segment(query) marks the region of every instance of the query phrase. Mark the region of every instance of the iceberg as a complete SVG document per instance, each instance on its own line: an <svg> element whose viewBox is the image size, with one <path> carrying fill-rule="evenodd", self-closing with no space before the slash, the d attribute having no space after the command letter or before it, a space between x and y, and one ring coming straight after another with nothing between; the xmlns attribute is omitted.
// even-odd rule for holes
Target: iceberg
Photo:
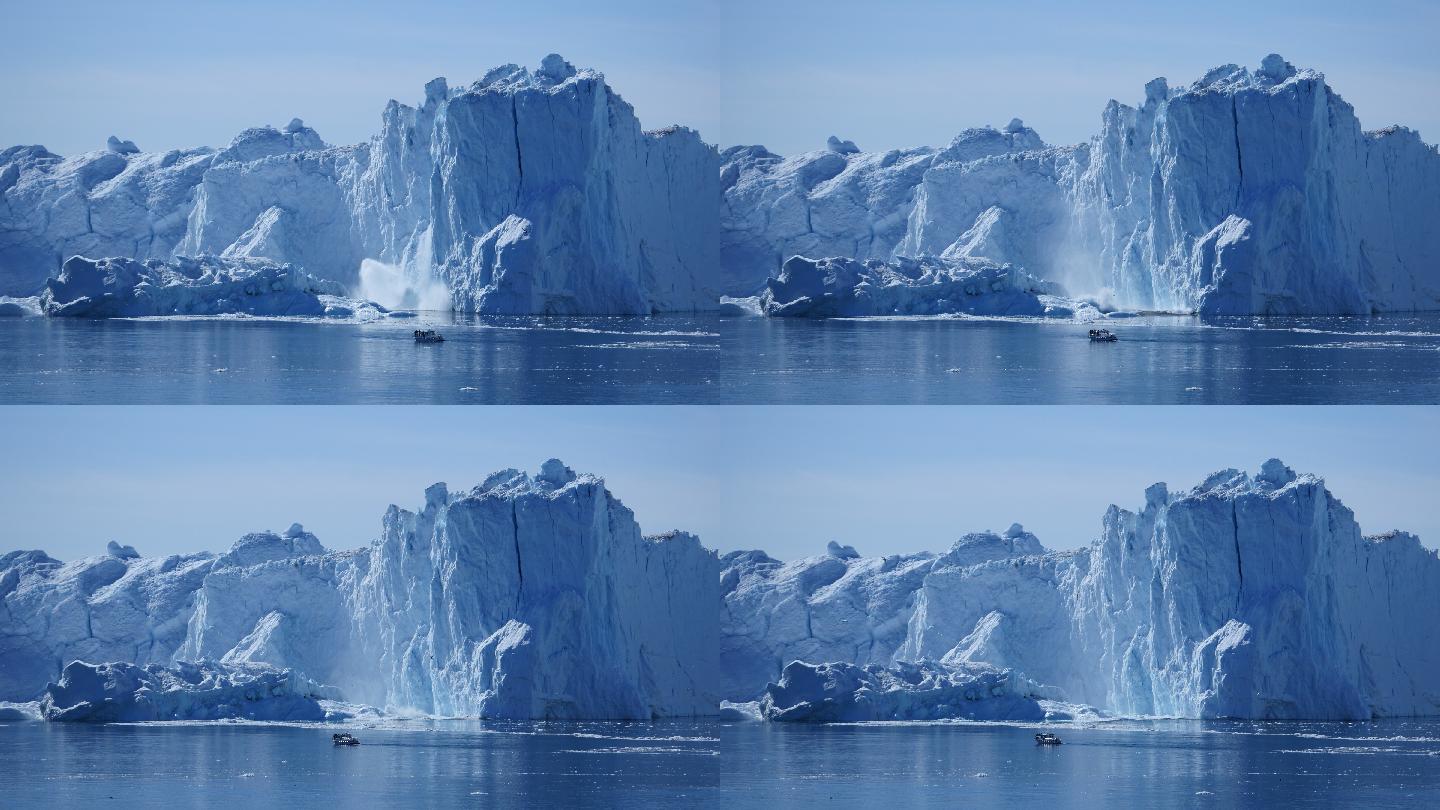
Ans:
<svg viewBox="0 0 1440 810"><path fill-rule="evenodd" d="M0 701L0 723L40 721L44 719L40 709L40 701L14 702Z"/></svg>
<svg viewBox="0 0 1440 810"><path fill-rule="evenodd" d="M1023 722L1062 718L1051 715L1040 700L1047 691L1030 683L1013 671L972 664L949 666L929 662L901 663L889 667L835 663L815 665L795 661L785 667L778 682L767 686L758 708L765 720L788 722L923 721L952 719Z"/></svg>
<svg viewBox="0 0 1440 810"><path fill-rule="evenodd" d="M1017 119L1002 128L968 129L943 149L929 147L868 153L833 146L785 159L758 146L734 146L722 152L721 293L736 297L756 296L791 256L889 261L904 257L980 258L1016 265L1031 275L1085 294L1106 294L1125 308L1193 311L1209 315L1369 314L1440 309L1440 235L1428 224L1440 217L1440 152L1404 126L1363 131L1353 109L1314 70L1298 69L1272 53L1254 71L1231 64L1214 69L1188 87L1171 88L1163 78L1150 82L1138 107L1112 101L1103 112L1100 133L1086 144L1052 147Z"/></svg>
<svg viewBox="0 0 1440 810"><path fill-rule="evenodd" d="M758 551L732 552L722 559L721 694L730 701L752 701L782 679L792 661L870 668L890 686L866 686L879 692L910 691L879 672L910 664L951 667L979 664L1010 671L1046 689L1045 699L1085 704L1116 714L1211 718L1355 720L1440 713L1440 557L1405 531L1363 536L1353 514L1316 476L1298 474L1272 458L1255 475L1225 469L1184 493L1154 484L1137 512L1110 506L1097 541L1077 551L1051 552L1017 524L1004 533L968 534L945 553L850 558L826 554L783 564Z"/></svg>
<svg viewBox="0 0 1440 810"><path fill-rule="evenodd" d="M982 259L897 258L886 262L872 259L864 262L843 258L812 260L796 255L783 264L777 276L769 279L757 302L759 314L780 317L918 316L952 314L1096 319L1101 313L1092 305L1064 299L1061 287L1034 278L1012 265L1001 265Z"/></svg>
<svg viewBox="0 0 1440 810"><path fill-rule="evenodd" d="M262 259L228 259L205 256L141 262L130 259L91 260L75 256L64 263L58 276L48 280L38 302L40 311L49 316L97 318L181 315L194 316L241 314L247 315L375 320L392 314L377 303L347 298L342 284L318 279L291 266Z"/></svg>
<svg viewBox="0 0 1440 810"><path fill-rule="evenodd" d="M244 130L226 147L148 153L113 135L102 149L66 158L33 144L0 150L0 314L13 314L72 258L174 261L182 257L260 258L293 265L316 278L358 288L363 266L386 267L386 306L435 306L437 288L454 310L494 314L643 314L708 311L745 314L789 260L879 262L890 277L919 261L942 276L968 273L981 261L1129 309L1188 311L1209 315L1369 314L1440 309L1440 237L1430 225L1440 216L1440 152L1404 126L1363 131L1353 109L1312 69L1298 69L1272 53L1255 69L1222 65L1184 88L1153 79L1137 105L1107 104L1097 136L1083 144L1052 147L1021 120L963 131L946 146L870 152L832 134L821 149L786 158L754 145L715 150L686 127L643 130L632 108L593 70L577 69L553 53L534 69L503 65L463 88L435 78L415 106L389 102L378 135L363 145L331 146L301 120ZM894 288L916 310L965 311L970 299L949 299L943 283Z"/></svg>
<svg viewBox="0 0 1440 810"><path fill-rule="evenodd" d="M356 289L365 261L394 267L419 302L430 288L443 284L456 310L500 314L642 314L715 310L719 243L719 154L683 126L643 131L633 109L594 70L578 70L553 53L535 70L503 65L467 87L451 88L443 78L430 81L418 106L388 103L379 134L366 144L332 147L301 120L243 131L226 147L147 153L113 136L105 149L64 159L37 145L0 150L0 296L32 296L72 258L170 261L200 256L285 262L316 278Z"/></svg>
<svg viewBox="0 0 1440 810"><path fill-rule="evenodd" d="M0 557L0 700L27 701L41 697L61 709L108 699L130 706L130 695L150 681L149 692L181 690L166 701L124 711L196 713L234 704L225 695L259 688L246 667L268 666L264 689L278 683L323 685L326 698L407 712L517 719L639 719L716 714L719 559L684 531L644 537L632 513L597 479L550 460L536 476L504 469L469 491L452 493L444 484L433 485L419 510L388 509L377 542L353 551L328 551L303 526L246 535L225 553L144 557L117 545L103 555L63 564L39 551L16 551ZM192 694L193 666L203 668L204 695Z"/></svg>
<svg viewBox="0 0 1440 810"><path fill-rule="evenodd" d="M57 683L48 685L39 705L42 719L57 722L121 722L238 719L280 721L321 721L332 718L320 703L325 690L306 683L292 672L261 665L234 666L209 663L184 663L171 667L154 664L143 667L125 663L91 664L75 661L65 667Z"/></svg>
<svg viewBox="0 0 1440 810"><path fill-rule="evenodd" d="M39 301L39 295L34 296L0 296L0 317L20 317L39 316L43 314Z"/></svg>

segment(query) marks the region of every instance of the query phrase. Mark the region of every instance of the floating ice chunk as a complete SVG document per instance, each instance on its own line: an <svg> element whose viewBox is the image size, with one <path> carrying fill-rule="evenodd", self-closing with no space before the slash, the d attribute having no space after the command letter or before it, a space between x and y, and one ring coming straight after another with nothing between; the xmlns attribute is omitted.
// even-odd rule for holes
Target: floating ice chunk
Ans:
<svg viewBox="0 0 1440 810"><path fill-rule="evenodd" d="M756 317L764 315L759 296L738 297L722 296L717 314L722 317Z"/></svg>
<svg viewBox="0 0 1440 810"><path fill-rule="evenodd" d="M738 702L726 701L721 701L717 719L723 722L744 722L759 721L764 719L761 713L759 701Z"/></svg>
<svg viewBox="0 0 1440 810"><path fill-rule="evenodd" d="M173 315L208 316L230 314L273 316L331 317L374 319L389 313L374 303L344 298L344 287L308 275L291 266L265 260L209 257L143 262L120 258L92 260L77 256L66 262L57 278L48 280L39 300L43 312L49 316L98 318Z"/></svg>
<svg viewBox="0 0 1440 810"><path fill-rule="evenodd" d="M326 691L289 672L262 665L235 666L209 663L181 663L171 667L152 665L142 667L126 663L89 664L77 661L65 666L57 683L48 686L38 708L45 720L67 722L125 722L167 720L212 720L240 718L254 720L321 721L327 717L318 700Z"/></svg>
<svg viewBox="0 0 1440 810"><path fill-rule="evenodd" d="M858 261L841 258L815 260L797 256L786 261L778 275L768 281L759 301L765 315L784 317L845 317L879 315L931 315L955 313L1047 317L1071 317L1075 311L1043 301L1040 296L1061 294L1059 286L1042 282L1014 267L974 258L933 258Z"/></svg>
<svg viewBox="0 0 1440 810"><path fill-rule="evenodd" d="M43 720L39 701L15 702L0 701L0 723L38 721Z"/></svg>
<svg viewBox="0 0 1440 810"><path fill-rule="evenodd" d="M997 721L1038 721L1046 718L1046 711L1038 702L1041 697L1053 697L1056 692L1033 685L1014 672L981 665L946 665L930 662L900 663L890 667L836 663L814 665L796 661L785 666L778 682L767 687L758 707L764 719L777 721L838 722L854 721L963 719Z"/></svg>
<svg viewBox="0 0 1440 810"><path fill-rule="evenodd" d="M0 317L30 317L43 315L38 296L15 297L7 296L0 296Z"/></svg>

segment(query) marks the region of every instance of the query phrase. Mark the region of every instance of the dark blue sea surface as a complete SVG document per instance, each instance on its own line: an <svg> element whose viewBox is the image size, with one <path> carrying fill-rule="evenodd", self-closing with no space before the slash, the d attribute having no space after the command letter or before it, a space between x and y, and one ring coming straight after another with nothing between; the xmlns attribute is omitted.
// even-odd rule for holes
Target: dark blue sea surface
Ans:
<svg viewBox="0 0 1440 810"><path fill-rule="evenodd" d="M563 318L434 316L360 323L307 320L199 319L84 320L37 318L0 319L0 403L190 404L195 403L289 404L300 403L347 404L381 403L458 404L685 403L711 401L719 359L718 318ZM436 328L446 340L440 344L416 344L412 332L419 328Z"/></svg>
<svg viewBox="0 0 1440 810"><path fill-rule="evenodd" d="M429 316L364 323L238 319L77 320L37 318L0 318L0 403L238 403L701 404L1128 403L1247 404L1440 403L1440 314L1367 318L1233 318L1202 321L1194 317L1152 316L1104 321L1121 338L1113 343L1091 343L1087 323L961 318L833 320L690 317L626 318L517 318ZM417 327L439 328L447 342L417 346L410 333Z"/></svg>
<svg viewBox="0 0 1440 810"><path fill-rule="evenodd" d="M1276 723L1176 721L1116 721L1080 727L1051 726L1065 744L1041 747L1032 742L1036 728L970 724L862 724L817 726L768 723L737 724L726 729L722 748L723 780L743 780L746 806L944 807L1091 808L1146 807L1440 807L1440 720L1360 723Z"/></svg>
<svg viewBox="0 0 1440 810"><path fill-rule="evenodd" d="M484 723L477 721L386 722L380 727L352 727L362 745L337 749L328 740L335 727L257 724L150 724L91 726L31 722L0 725L0 803L7 807L212 807L240 801L251 807L803 807L1211 807L1440 807L1440 722L1435 719L1362 723L1272 723L1125 720L1054 728L1065 742L1059 747L1036 747L1033 727L967 723L815 725L694 722L618 723Z"/></svg>
<svg viewBox="0 0 1440 810"><path fill-rule="evenodd" d="M1320 404L1440 402L1440 314L1367 318L1226 318L1205 320L1188 316L1153 316L1106 320L1095 325L1056 321L955 318L813 320L737 318L725 334L726 354L720 389L733 396L735 387L744 386L743 400L757 403L986 404ZM1109 328L1120 338L1114 343L1093 343L1087 336L1091 327ZM730 362L731 357L744 357L743 370Z"/></svg>
<svg viewBox="0 0 1440 810"><path fill-rule="evenodd" d="M348 727L362 742L358 747L336 747L329 738L339 727L269 724L179 723L92 726L36 722L0 724L0 807L239 807L248 808L545 807L601 806L636 807L682 804L713 794L719 783L719 740L715 723L492 723L459 720L385 724L384 728Z"/></svg>

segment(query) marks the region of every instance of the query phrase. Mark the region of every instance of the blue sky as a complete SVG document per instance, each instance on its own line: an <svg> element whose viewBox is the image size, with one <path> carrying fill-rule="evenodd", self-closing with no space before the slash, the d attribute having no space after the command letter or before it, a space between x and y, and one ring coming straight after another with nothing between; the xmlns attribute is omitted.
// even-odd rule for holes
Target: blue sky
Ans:
<svg viewBox="0 0 1440 810"><path fill-rule="evenodd" d="M8 35L0 54L0 145L40 142L63 155L100 147L110 133L135 140L145 150L223 144L244 127L302 117L332 143L357 143L375 132L385 100L417 101L424 81L440 74L462 84L507 61L533 65L550 50L604 71L649 127L685 122L719 145L760 142L784 154L819 147L832 132L871 149L944 143L962 128L1022 117L1052 143L1077 142L1094 133L1106 100L1137 101L1145 81L1157 75L1187 83L1221 62L1255 65L1269 51L1324 71L1370 129L1401 122L1418 129L1431 144L1440 141L1440 4L1425 0L1164 3L1121 0L1099 3L1023 0L1007 2L718 0L514 3L419 0L403 3L362 0L345 4L260 0L240 4L168 0L121 3L75 0L41 3L1 0Z"/></svg>
<svg viewBox="0 0 1440 810"><path fill-rule="evenodd" d="M1217 468L1254 469L1274 455L1299 470L1321 474L1369 533L1400 527L1418 533L1430 548L1439 540L1440 409L1352 407L581 407L179 407L6 407L7 452L0 469L0 514L5 515L0 551L39 547L64 560L100 552L108 538L135 545L144 554L223 549L247 531L304 523L330 548L359 547L375 537L386 505L417 506L426 485L441 480L465 489L504 466L535 470L544 459L556 455L578 470L601 474L649 533L682 527L719 550L759 547L782 559L817 553L833 538L871 554L943 549L964 532L1022 523L1052 548L1078 547L1095 538L1106 505L1139 506L1146 486L1158 480L1186 489Z"/></svg>

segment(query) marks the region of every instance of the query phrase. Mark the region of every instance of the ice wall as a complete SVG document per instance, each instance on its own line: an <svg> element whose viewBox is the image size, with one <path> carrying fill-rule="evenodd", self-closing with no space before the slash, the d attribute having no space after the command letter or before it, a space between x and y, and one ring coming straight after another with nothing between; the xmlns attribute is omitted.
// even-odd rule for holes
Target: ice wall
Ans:
<svg viewBox="0 0 1440 810"><path fill-rule="evenodd" d="M468 87L451 89L443 78L430 82L418 108L391 102L382 115L382 131L367 144L332 148L298 118L282 129L263 127L243 131L227 148L147 153L122 145L66 159L33 145L0 151L0 294L31 295L71 257L144 259L207 255L286 261L317 277L357 288L365 259L398 268L420 298L436 280L446 283L455 310L514 314L638 314L715 309L718 298L718 155L691 130L679 127L643 132L631 106L612 91L598 72L576 69L554 54L533 71L507 64Z"/></svg>
<svg viewBox="0 0 1440 810"><path fill-rule="evenodd" d="M981 663L1018 670L1031 680L1060 688L1066 699L1123 713L1205 717L1343 719L1440 714L1440 559L1406 532L1364 537L1352 513L1313 476L1296 474L1274 459L1253 476L1232 470L1218 472L1188 492L1172 493L1161 483L1150 488L1140 511L1110 508L1095 544L1075 552L1047 552L1017 525L1004 534L968 535L946 554L853 559L828 555L782 564L758 552L735 552L724 557L721 653L724 698L753 700L790 660L868 664L937 660L950 664Z"/></svg>
<svg viewBox="0 0 1440 810"><path fill-rule="evenodd" d="M327 687L346 700L399 709L489 717L642 719L713 714L717 708L718 566L716 556L685 532L643 537L632 513L593 476L577 475L553 459L535 477L506 469L468 492L451 493L442 483L428 489L424 506L416 512L390 507L378 542L354 551L328 552L298 524L285 532L248 534L224 554L145 558L116 553L63 564L37 551L13 552L0 558L0 699L34 699L72 661L145 665L192 661L270 665Z"/></svg>
<svg viewBox="0 0 1440 810"><path fill-rule="evenodd" d="M875 259L937 255L1015 263L1034 276L1064 285L1074 296L1108 290L1123 307L1195 310L1209 314L1349 314L1440 309L1440 153L1403 126L1363 132L1353 109L1313 70L1299 70L1272 54L1254 71L1232 65L1216 68L1188 87L1171 89L1163 78L1146 84L1144 102L1136 107L1110 102L1097 137L1077 147L1048 147L1022 122L964 132L944 149L924 148L873 153L830 148L783 159L760 147L733 147L723 152L721 250L726 294L752 296L788 257Z"/></svg>

